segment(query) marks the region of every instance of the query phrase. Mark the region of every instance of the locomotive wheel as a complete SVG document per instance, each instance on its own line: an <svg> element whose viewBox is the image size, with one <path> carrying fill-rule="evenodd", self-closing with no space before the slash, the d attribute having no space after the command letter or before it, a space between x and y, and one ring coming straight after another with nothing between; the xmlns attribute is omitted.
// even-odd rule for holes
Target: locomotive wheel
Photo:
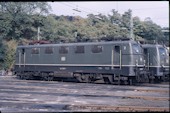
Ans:
<svg viewBox="0 0 170 113"><path fill-rule="evenodd" d="M30 80L29 76L25 74L24 77L25 80Z"/></svg>
<svg viewBox="0 0 170 113"><path fill-rule="evenodd" d="M110 81L108 77L103 77L104 83L106 84L110 84Z"/></svg>
<svg viewBox="0 0 170 113"><path fill-rule="evenodd" d="M144 79L143 82L145 82L149 83L149 77L146 75L144 75Z"/></svg>
<svg viewBox="0 0 170 113"><path fill-rule="evenodd" d="M154 83L154 81L155 77L153 75L149 75L149 83Z"/></svg>
<svg viewBox="0 0 170 113"><path fill-rule="evenodd" d="M88 83L89 81L90 83L89 76L90 75L85 74L80 76L82 77L81 78L82 82Z"/></svg>
<svg viewBox="0 0 170 113"><path fill-rule="evenodd" d="M46 76L45 79L47 81L52 81L53 79L53 77L51 76Z"/></svg>
<svg viewBox="0 0 170 113"><path fill-rule="evenodd" d="M53 79L53 77L51 76L43 76L43 78L42 79L46 81L52 81Z"/></svg>
<svg viewBox="0 0 170 113"><path fill-rule="evenodd" d="M73 75L74 77L77 81L78 82L82 82L81 78L81 74L78 73L74 73Z"/></svg>
<svg viewBox="0 0 170 113"><path fill-rule="evenodd" d="M18 74L16 74L18 79L21 79L21 75L17 73Z"/></svg>
<svg viewBox="0 0 170 113"><path fill-rule="evenodd" d="M79 82L92 83L96 82L95 81L95 78L93 74L84 74L76 73L73 75L75 79Z"/></svg>
<svg viewBox="0 0 170 113"><path fill-rule="evenodd" d="M133 79L129 79L129 85L133 85Z"/></svg>
<svg viewBox="0 0 170 113"><path fill-rule="evenodd" d="M75 74L75 78L79 81L77 82L83 82L87 83L91 82L91 81L88 74Z"/></svg>
<svg viewBox="0 0 170 113"><path fill-rule="evenodd" d="M160 77L156 76L155 75L154 83L160 83L161 79L160 81Z"/></svg>
<svg viewBox="0 0 170 113"><path fill-rule="evenodd" d="M130 77L128 80L129 85L135 85L137 81L134 77Z"/></svg>
<svg viewBox="0 0 170 113"><path fill-rule="evenodd" d="M94 75L91 76L90 74L89 77L88 82L90 83L94 83L95 82L94 77Z"/></svg>
<svg viewBox="0 0 170 113"><path fill-rule="evenodd" d="M82 82L81 77L82 76L77 76L76 78L78 82Z"/></svg>

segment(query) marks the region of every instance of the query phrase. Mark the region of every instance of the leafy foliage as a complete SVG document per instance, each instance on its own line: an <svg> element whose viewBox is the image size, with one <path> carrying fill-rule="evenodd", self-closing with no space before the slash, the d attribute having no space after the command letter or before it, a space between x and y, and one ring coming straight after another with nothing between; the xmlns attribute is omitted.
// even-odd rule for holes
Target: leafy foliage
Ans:
<svg viewBox="0 0 170 113"><path fill-rule="evenodd" d="M0 27L1 28L0 33L2 33L1 38L8 40L15 39L26 38L31 39L33 35L35 35L33 26L34 27L38 27L37 26L42 23L38 22L42 19L37 16L42 15L48 13L48 11L50 7L46 2L0 2L0 24L1 22ZM35 17L31 15L37 15L36 19ZM39 18L40 20L38 20Z"/></svg>
<svg viewBox="0 0 170 113"><path fill-rule="evenodd" d="M1 39L0 42L0 69L3 69L4 68L4 64L3 66L4 63L5 53L5 46L2 41Z"/></svg>
<svg viewBox="0 0 170 113"><path fill-rule="evenodd" d="M5 63L3 67L6 69L12 69L13 65L15 61L15 54L17 43L15 40L11 40L7 42L5 42L6 49L5 47L5 54L4 57L5 55L4 60Z"/></svg>

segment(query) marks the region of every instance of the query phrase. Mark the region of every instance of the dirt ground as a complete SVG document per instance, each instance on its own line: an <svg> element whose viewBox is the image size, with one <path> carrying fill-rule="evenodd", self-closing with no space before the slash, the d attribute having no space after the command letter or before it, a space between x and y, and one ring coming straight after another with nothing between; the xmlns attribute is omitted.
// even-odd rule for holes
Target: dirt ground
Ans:
<svg viewBox="0 0 170 113"><path fill-rule="evenodd" d="M97 84L87 83L64 82L54 81L49 81L27 80L20 80L13 76L0 76L0 109L1 113L10 112L34 112L38 111L47 112L63 112L86 111L94 111L98 112L103 111L110 111L114 112L125 111L165 111L169 112L170 99L169 98L169 84L166 83L162 84L144 84L136 86L120 85Z"/></svg>

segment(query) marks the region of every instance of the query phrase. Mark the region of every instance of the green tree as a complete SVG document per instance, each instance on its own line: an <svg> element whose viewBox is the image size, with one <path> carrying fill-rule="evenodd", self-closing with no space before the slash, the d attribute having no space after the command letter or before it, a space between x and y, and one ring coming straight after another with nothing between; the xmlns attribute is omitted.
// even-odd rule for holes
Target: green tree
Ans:
<svg viewBox="0 0 170 113"><path fill-rule="evenodd" d="M98 23L100 21L97 17L96 19L96 15L92 14L89 14L87 19L88 19L90 26L93 26L97 24L95 23Z"/></svg>
<svg viewBox="0 0 170 113"><path fill-rule="evenodd" d="M164 39L165 45L170 47L169 38L169 27L164 27L164 29L163 27L161 31L163 32L165 38Z"/></svg>
<svg viewBox="0 0 170 113"><path fill-rule="evenodd" d="M111 12L112 12L111 16L110 14L108 15L109 17L110 22L114 25L118 25L117 26L121 25L122 18L120 14L118 13L119 12L114 9L113 8Z"/></svg>
<svg viewBox="0 0 170 113"><path fill-rule="evenodd" d="M4 64L3 66L4 63L5 53L5 46L2 41L2 39L0 39L0 69L3 69L4 68Z"/></svg>
<svg viewBox="0 0 170 113"><path fill-rule="evenodd" d="M33 22L30 17L30 15L35 15L35 14L39 15L43 15L47 14L50 8L50 6L46 3L48 2L0 2L0 18L1 16L0 23L0 29L1 27L0 33L2 33L3 38L7 40L16 39L18 40L20 38L25 36L25 35L29 37L29 38L33 35L29 36L28 33L29 32L31 32L31 23ZM28 34L25 34L26 33Z"/></svg>
<svg viewBox="0 0 170 113"><path fill-rule="evenodd" d="M124 27L128 29L130 32L130 25L132 13L132 10L129 9L128 11L124 12L124 14L122 16L122 21L120 27Z"/></svg>
<svg viewBox="0 0 170 113"><path fill-rule="evenodd" d="M133 31L134 35L138 36L139 37L144 38L145 36L145 29L146 29L143 22L139 20L141 19L138 17L134 17L133 20Z"/></svg>
<svg viewBox="0 0 170 113"><path fill-rule="evenodd" d="M143 22L145 30L144 28L143 32L144 30L144 38L148 40L156 40L158 42L163 42L164 37L165 38L162 31L160 30L162 30L160 26L152 22L153 21L149 18L147 18L147 20L146 18L144 22Z"/></svg>
<svg viewBox="0 0 170 113"><path fill-rule="evenodd" d="M6 42L8 41L4 42L6 47L5 48L4 63L5 61L4 65L5 70L6 69L10 69L8 70L12 69L13 65L15 61L15 54L17 43L15 40L9 40L11 41Z"/></svg>

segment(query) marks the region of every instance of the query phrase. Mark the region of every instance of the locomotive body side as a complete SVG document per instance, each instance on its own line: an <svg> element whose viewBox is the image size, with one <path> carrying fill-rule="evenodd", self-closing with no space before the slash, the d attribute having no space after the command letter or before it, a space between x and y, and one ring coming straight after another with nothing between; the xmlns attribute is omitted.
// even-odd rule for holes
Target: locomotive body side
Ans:
<svg viewBox="0 0 170 113"><path fill-rule="evenodd" d="M143 71L143 65L144 67L142 48L137 42L133 41L115 41L111 42L102 42L80 43L48 44L38 45L18 46L16 53L15 72L20 78L27 79L38 77L44 79L50 80L55 77L62 78L74 78L81 82L93 82L99 79L103 79L106 82L112 83L116 81L124 81L135 80L138 75Z"/></svg>

